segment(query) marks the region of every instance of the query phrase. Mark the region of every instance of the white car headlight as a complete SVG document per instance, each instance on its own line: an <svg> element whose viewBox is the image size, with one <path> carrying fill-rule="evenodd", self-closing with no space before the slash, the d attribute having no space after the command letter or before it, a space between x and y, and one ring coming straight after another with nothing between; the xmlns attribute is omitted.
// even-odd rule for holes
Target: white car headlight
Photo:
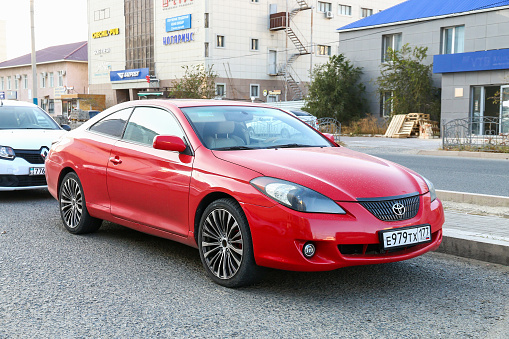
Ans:
<svg viewBox="0 0 509 339"><path fill-rule="evenodd" d="M10 147L6 146L0 146L0 159L6 159L11 160L15 158L15 154L14 150Z"/></svg>
<svg viewBox="0 0 509 339"><path fill-rule="evenodd" d="M437 197L434 185L427 179L421 176L424 180L426 183L428 187L431 198L431 202L432 202L437 199Z"/></svg>
<svg viewBox="0 0 509 339"><path fill-rule="evenodd" d="M336 203L331 199L315 191L301 185L287 181L268 177L259 177L251 180L251 184L259 191L283 205L294 210L303 212L318 213L346 214L346 212Z"/></svg>

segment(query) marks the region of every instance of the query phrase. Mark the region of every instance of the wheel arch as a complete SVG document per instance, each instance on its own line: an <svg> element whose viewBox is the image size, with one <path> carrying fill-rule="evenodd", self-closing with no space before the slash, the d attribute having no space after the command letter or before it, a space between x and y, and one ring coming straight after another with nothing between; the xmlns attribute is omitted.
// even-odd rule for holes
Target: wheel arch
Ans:
<svg viewBox="0 0 509 339"><path fill-rule="evenodd" d="M64 167L66 168L63 168L59 175L57 186L57 197L59 197L60 193L60 189L63 179L68 173L72 172L76 173L76 172L73 168L69 167Z"/></svg>

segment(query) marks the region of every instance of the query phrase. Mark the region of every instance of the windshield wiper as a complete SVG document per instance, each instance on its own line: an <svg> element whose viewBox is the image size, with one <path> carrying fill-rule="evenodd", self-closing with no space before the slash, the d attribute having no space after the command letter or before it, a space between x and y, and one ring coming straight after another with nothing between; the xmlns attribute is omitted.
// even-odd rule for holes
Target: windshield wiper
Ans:
<svg viewBox="0 0 509 339"><path fill-rule="evenodd" d="M213 149L214 150L221 150L219 151L228 150L249 150L253 149L252 147L244 146L231 146L229 147L225 147Z"/></svg>
<svg viewBox="0 0 509 339"><path fill-rule="evenodd" d="M302 144L293 143L291 144L287 144L271 146L265 147L268 149L285 148L293 148L310 147L318 147L320 146Z"/></svg>

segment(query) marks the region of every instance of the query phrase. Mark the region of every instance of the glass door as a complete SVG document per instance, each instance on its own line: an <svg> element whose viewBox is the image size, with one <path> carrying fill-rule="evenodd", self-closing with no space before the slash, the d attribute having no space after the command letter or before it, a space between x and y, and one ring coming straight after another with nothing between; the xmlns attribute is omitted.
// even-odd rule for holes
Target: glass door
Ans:
<svg viewBox="0 0 509 339"><path fill-rule="evenodd" d="M471 117L472 119L471 129L471 133L475 135L482 135L484 131L483 125L481 122L484 110L484 88L479 86L472 88L472 107L471 111L472 113Z"/></svg>
<svg viewBox="0 0 509 339"><path fill-rule="evenodd" d="M501 133L509 133L509 85L504 85L506 86L501 86L501 90L500 91L501 95L500 100L500 127Z"/></svg>

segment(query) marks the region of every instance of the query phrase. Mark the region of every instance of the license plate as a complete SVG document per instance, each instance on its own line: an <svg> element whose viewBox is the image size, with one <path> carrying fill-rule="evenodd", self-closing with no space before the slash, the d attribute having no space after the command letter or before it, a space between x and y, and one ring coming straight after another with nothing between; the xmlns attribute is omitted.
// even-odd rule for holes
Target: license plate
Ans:
<svg viewBox="0 0 509 339"><path fill-rule="evenodd" d="M395 248L424 243L431 242L431 225L422 225L420 226L415 226L395 229L380 231L381 235L381 239L384 249Z"/></svg>
<svg viewBox="0 0 509 339"><path fill-rule="evenodd" d="M45 168L43 167L30 167L29 170L29 174L30 176L41 175L45 175Z"/></svg>

